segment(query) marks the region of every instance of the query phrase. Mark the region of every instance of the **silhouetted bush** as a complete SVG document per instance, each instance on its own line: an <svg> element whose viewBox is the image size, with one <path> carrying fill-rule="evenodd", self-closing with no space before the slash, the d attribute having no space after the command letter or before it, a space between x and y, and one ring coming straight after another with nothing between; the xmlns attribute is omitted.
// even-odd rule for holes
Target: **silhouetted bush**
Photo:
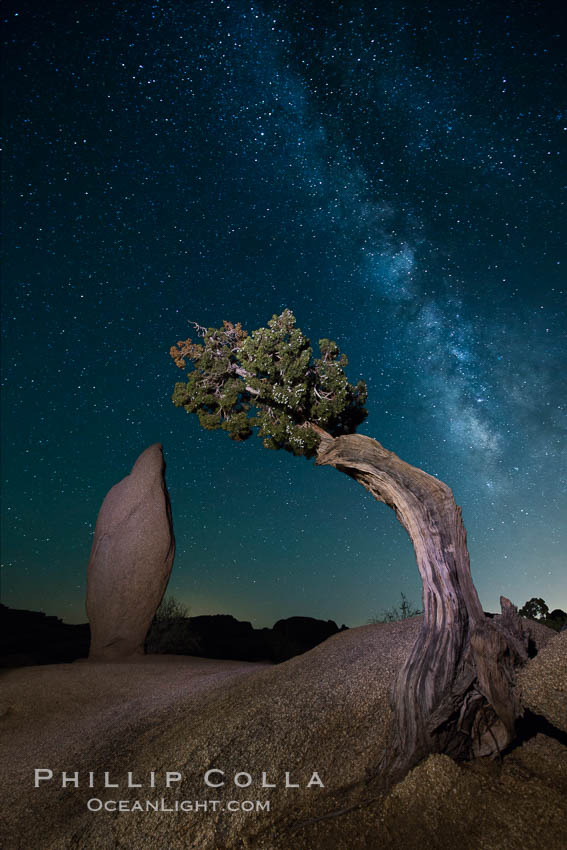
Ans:
<svg viewBox="0 0 567 850"><path fill-rule="evenodd" d="M200 655L202 647L199 637L191 627L189 620L182 617L166 619L155 619L147 635L145 646L147 653L170 654Z"/></svg>
<svg viewBox="0 0 567 850"><path fill-rule="evenodd" d="M172 621L181 618L187 618L190 610L182 603L181 603L172 596L164 597L154 615L154 621Z"/></svg>
<svg viewBox="0 0 567 850"><path fill-rule="evenodd" d="M550 612L547 603L541 598L534 597L529 600L519 609L518 613L522 616L536 621L554 630L559 631L567 624L567 613L561 609L556 608Z"/></svg>
<svg viewBox="0 0 567 850"><path fill-rule="evenodd" d="M399 607L394 606L390 609L383 611L381 615L376 615L367 621L371 624L390 622L395 622L409 618L423 613L421 609L417 608L413 603L408 601L403 591L400 595L401 601Z"/></svg>

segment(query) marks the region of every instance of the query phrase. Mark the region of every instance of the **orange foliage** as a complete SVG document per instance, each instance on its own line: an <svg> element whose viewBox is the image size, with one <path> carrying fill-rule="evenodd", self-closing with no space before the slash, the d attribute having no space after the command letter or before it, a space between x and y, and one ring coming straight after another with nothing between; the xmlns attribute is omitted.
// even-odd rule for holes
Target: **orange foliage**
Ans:
<svg viewBox="0 0 567 850"><path fill-rule="evenodd" d="M177 342L177 345L173 345L170 349L170 355L178 368L183 369L186 365L186 358L191 360L196 359L203 352L204 347L198 344L194 344L190 338L186 340Z"/></svg>
<svg viewBox="0 0 567 850"><path fill-rule="evenodd" d="M223 327L226 340L218 339L216 332L207 334L204 328L201 328L193 323L197 328L201 336L205 337L209 342L214 341L214 344L222 346L228 344L237 348L240 344L248 335L247 331L243 330L241 323L234 324L228 321L224 320ZM179 341L171 347L169 352L177 367L181 369L185 368L186 364L186 359L193 360L197 360L206 348L204 346L195 343L189 338L183 341Z"/></svg>

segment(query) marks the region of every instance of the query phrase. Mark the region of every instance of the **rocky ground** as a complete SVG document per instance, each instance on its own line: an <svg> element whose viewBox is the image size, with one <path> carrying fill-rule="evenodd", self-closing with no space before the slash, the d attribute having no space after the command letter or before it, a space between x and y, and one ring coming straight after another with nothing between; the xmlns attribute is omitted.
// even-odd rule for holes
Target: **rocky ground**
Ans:
<svg viewBox="0 0 567 850"><path fill-rule="evenodd" d="M528 664L519 682L523 700L533 713L547 716L547 726L526 728L526 740L498 761L457 765L445 756L432 756L417 767L385 797L376 795L369 781L387 738L390 720L389 695L394 676L407 655L420 626L420 617L398 623L367 626L339 633L311 651L278 666L164 656L147 656L134 664L86 662L12 670L2 674L0 759L4 789L2 845L7 850L110 850L116 848L139 850L233 850L252 847L256 850L324 850L456 848L482 850L565 850L567 829L567 635L532 626L540 652ZM269 802L270 811L157 811L90 812L87 800L155 801L163 799L170 809L179 801L200 802L218 800L220 810L231 801ZM33 768L52 769L55 781L33 788ZM80 788L61 788L61 771L79 772ZM213 789L204 785L204 773L211 767L224 772L210 777L227 785ZM164 783L165 771L179 772L184 779L168 790ZM239 772L250 774L251 786L239 788L232 781ZM120 788L102 788L104 770ZM307 787L314 771L324 785ZM129 770L132 782L145 783L143 788L127 788ZM274 788L261 787L263 771ZM285 788L285 772L298 787ZM94 771L93 788L88 788L88 771ZM153 770L156 787L148 785Z"/></svg>

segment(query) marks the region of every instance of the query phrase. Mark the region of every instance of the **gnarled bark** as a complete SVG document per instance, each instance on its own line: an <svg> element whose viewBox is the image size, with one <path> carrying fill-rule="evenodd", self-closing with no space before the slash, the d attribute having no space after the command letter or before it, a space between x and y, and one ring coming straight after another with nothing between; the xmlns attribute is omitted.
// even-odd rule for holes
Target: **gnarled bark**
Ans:
<svg viewBox="0 0 567 850"><path fill-rule="evenodd" d="M491 621L485 617L471 576L465 531L460 510L449 487L434 477L410 465L369 437L356 434L334 438L317 427L321 439L316 464L332 466L358 481L378 500L392 507L412 540L423 585L424 622L415 644L397 679L392 698L394 717L392 738L379 770L383 779L396 780L430 752L442 752L457 758L497 754L514 738L516 721L523 713L514 692L514 667L526 660L527 637L523 632L520 619L509 601L501 598L503 616Z"/></svg>

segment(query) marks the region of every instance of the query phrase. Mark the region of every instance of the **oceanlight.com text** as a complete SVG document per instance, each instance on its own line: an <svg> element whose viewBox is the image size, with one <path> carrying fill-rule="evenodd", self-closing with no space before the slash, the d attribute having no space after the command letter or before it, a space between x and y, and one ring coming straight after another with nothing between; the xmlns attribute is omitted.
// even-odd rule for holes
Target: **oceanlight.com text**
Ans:
<svg viewBox="0 0 567 850"><path fill-rule="evenodd" d="M199 801L185 800L177 800L169 801L164 798L149 800L102 800L98 798L92 798L87 801L87 808L92 812L148 812L152 811L163 812L182 812L187 813L210 812L270 812L270 801L250 800L241 801L237 800L222 801L218 800L203 800Z"/></svg>

